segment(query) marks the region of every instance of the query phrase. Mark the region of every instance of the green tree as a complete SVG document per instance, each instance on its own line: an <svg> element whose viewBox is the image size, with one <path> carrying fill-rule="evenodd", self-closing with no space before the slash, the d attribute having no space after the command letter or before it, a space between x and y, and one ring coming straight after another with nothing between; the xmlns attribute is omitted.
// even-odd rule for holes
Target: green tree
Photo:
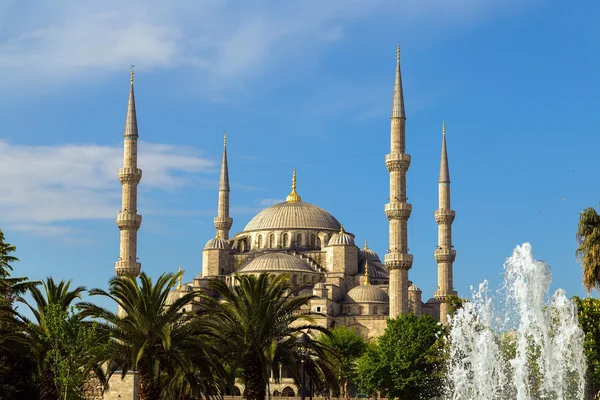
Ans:
<svg viewBox="0 0 600 400"><path fill-rule="evenodd" d="M443 346L439 344L444 332L442 326L429 315L417 316L407 314L394 319L389 319L384 333L378 340L375 346L369 349L359 362L359 387L368 392L373 391L376 387L387 397L406 400L430 398L442 395L444 363L442 351Z"/></svg>
<svg viewBox="0 0 600 400"><path fill-rule="evenodd" d="M111 311L91 303L82 303L80 307L83 315L93 317L98 322L98 330L111 339L102 358L110 365L109 376L117 369L121 369L122 375L134 370L138 372L139 379L138 392L140 400L157 400L163 398L178 398L189 395L198 397L221 393L222 387L222 368L216 361L216 354L210 345L212 338L204 319L189 312L190 308L199 292L190 291L168 304L169 293L175 286L180 274L162 274L154 284L151 278L143 272L139 277L139 285L137 279L131 276L115 277L110 280L108 293L101 289L90 290L90 295L108 297L119 305L127 316L122 317Z"/></svg>
<svg viewBox="0 0 600 400"><path fill-rule="evenodd" d="M50 277L42 282L43 291L36 287L29 287L29 293L33 300L32 304L22 297L17 297L17 302L26 305L34 316L33 321L19 312L15 312L15 317L12 323L14 329L12 334L5 338L9 341L15 341L27 346L37 364L37 380L39 381L40 399L45 400L57 400L58 394L54 372L49 366L48 359L48 353L51 349L52 338L47 325L47 313L52 309L67 311L75 300L80 299L85 287L80 287L70 290L70 281L60 281L58 284Z"/></svg>
<svg viewBox="0 0 600 400"><path fill-rule="evenodd" d="M578 247L576 251L576 258L581 262L583 273L583 284L589 294L591 290L600 288L600 216L593 207L589 207L581 212L576 237L578 243Z"/></svg>
<svg viewBox="0 0 600 400"><path fill-rule="evenodd" d="M235 276L235 284L231 286L220 280L210 281L210 288L220 295L218 299L208 298L208 309L214 322L214 329L221 337L226 357L235 364L239 364L243 372L241 377L245 384L245 398L252 400L264 400L270 371L278 371L280 366L288 368L298 380L298 368L303 360L309 375L327 375L327 371L324 350L316 341L311 340L306 344L302 344L297 340L301 334L309 330L326 332L327 330L313 323L311 311L299 310L308 303L313 296L297 296L302 287L293 288L286 277L263 274L257 276Z"/></svg>
<svg viewBox="0 0 600 400"><path fill-rule="evenodd" d="M585 335L584 340L584 349L588 365L586 380L586 391L589 396L594 395L600 391L600 300L592 298L580 298L575 295L574 300L577 305L579 324Z"/></svg>
<svg viewBox="0 0 600 400"><path fill-rule="evenodd" d="M344 326L339 326L331 329L330 335L320 335L319 340L328 350L327 354L330 362L333 367L339 383L338 392L342 394L345 398L349 398L348 384L355 381L356 373L356 363L358 359L365 351L367 347L366 341L356 331Z"/></svg>
<svg viewBox="0 0 600 400"><path fill-rule="evenodd" d="M72 310L64 310L60 305L50 304L47 308L45 316L49 346L46 363L54 376L55 385L57 389L59 399L70 400L76 400L83 399L82 387L93 371L98 374L98 360L104 349L106 342L105 338L98 334L95 324L83 320L80 315Z"/></svg>

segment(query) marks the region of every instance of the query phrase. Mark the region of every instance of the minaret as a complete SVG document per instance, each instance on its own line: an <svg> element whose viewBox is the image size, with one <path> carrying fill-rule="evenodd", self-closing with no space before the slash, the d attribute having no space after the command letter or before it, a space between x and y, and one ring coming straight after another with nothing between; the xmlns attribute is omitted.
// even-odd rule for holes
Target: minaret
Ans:
<svg viewBox="0 0 600 400"><path fill-rule="evenodd" d="M142 176L142 171L137 167L138 139L138 133L134 92L134 71L132 65L130 76L130 88L124 135L124 167L119 169L118 175L122 186L122 208L116 219L120 234L120 253L119 260L115 264L115 271L118 276L129 275L137 276L140 272L142 266L137 260L137 232L141 224L142 218L137 212L137 188Z"/></svg>
<svg viewBox="0 0 600 400"><path fill-rule="evenodd" d="M405 121L406 123L400 65L400 46L397 48L397 62L391 119L391 139L390 154L386 155L385 162L390 175L390 192L389 203L385 205L385 212L389 222L389 249L384 259L390 275L389 286L390 308L389 313L390 319L409 312L408 297L408 271L412 266L413 256L408 254L407 235L407 223L410 216L412 207L407 203L406 188L406 173L409 167L411 159L409 155L405 153Z"/></svg>
<svg viewBox="0 0 600 400"><path fill-rule="evenodd" d="M438 244L434 254L438 267L438 287L434 294L435 299L440 301L440 322L446 324L450 305L444 301L449 295L457 295L453 288L453 261L455 260L456 252L453 248L452 241L452 232L451 228L455 215L455 211L451 210L450 199L450 182L446 142L446 126L444 121L442 128L442 145L440 165L440 172L438 188L439 196L439 206L434 215L438 226Z"/></svg>
<svg viewBox="0 0 600 400"><path fill-rule="evenodd" d="M214 225L217 230L217 236L225 240L229 240L229 231L232 225L233 220L229 216L229 199L230 191L228 171L227 153L226 146L227 144L226 133L224 133L224 142L221 171L218 198L218 214L216 218L214 218Z"/></svg>

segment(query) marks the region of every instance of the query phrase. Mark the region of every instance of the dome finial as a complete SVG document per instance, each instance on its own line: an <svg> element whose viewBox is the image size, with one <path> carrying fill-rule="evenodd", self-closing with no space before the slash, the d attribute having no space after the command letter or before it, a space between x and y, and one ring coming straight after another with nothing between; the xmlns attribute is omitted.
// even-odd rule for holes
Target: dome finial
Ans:
<svg viewBox="0 0 600 400"><path fill-rule="evenodd" d="M218 239L222 238L220 236L220 234L218 230L217 230L216 236L214 236Z"/></svg>
<svg viewBox="0 0 600 400"><path fill-rule="evenodd" d="M365 262L365 280L364 285L369 285L369 264L367 259Z"/></svg>
<svg viewBox="0 0 600 400"><path fill-rule="evenodd" d="M179 290L181 290L183 286L182 285L182 271L183 273L181 266L179 266L179 270L178 271L179 275L178 280L179 282L177 288Z"/></svg>
<svg viewBox="0 0 600 400"><path fill-rule="evenodd" d="M364 250L368 250L369 249L368 246L368 241L366 240L365 239Z"/></svg>
<svg viewBox="0 0 600 400"><path fill-rule="evenodd" d="M293 168L292 187L292 192L287 196L286 201L286 202L290 203L301 202L301 198L296 192L296 170L297 169Z"/></svg>
<svg viewBox="0 0 600 400"><path fill-rule="evenodd" d="M340 224L340 230L339 234L345 234L344 227L343 229L343 224Z"/></svg>

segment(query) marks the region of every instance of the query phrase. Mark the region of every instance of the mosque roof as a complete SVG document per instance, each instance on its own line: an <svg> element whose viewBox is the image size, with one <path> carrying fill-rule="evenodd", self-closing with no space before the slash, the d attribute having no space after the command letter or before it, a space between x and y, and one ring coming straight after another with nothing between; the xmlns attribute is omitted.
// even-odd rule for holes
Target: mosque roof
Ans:
<svg viewBox="0 0 600 400"><path fill-rule="evenodd" d="M385 303L389 302L389 296L385 291L375 285L367 284L357 286L350 290L347 294L347 300L353 301L357 303Z"/></svg>
<svg viewBox="0 0 600 400"><path fill-rule="evenodd" d="M381 261L379 257L376 252L368 247L368 244L366 240L365 243L364 248L359 251L359 256L369 261L370 262L374 261L379 262Z"/></svg>
<svg viewBox="0 0 600 400"><path fill-rule="evenodd" d="M230 243L227 241L218 237L217 237L210 239L206 244L204 248L205 249L221 249L226 250L231 249Z"/></svg>
<svg viewBox="0 0 600 400"><path fill-rule="evenodd" d="M368 274L369 278L380 279L386 279L389 277L389 273L385 265L378 261L374 261L365 259L360 259L358 269L358 274L364 275L366 270L365 265L368 260L369 268Z"/></svg>
<svg viewBox="0 0 600 400"><path fill-rule="evenodd" d="M340 227L340 232L336 234L332 235L331 239L329 241L328 246L335 245L349 245L353 246L355 245L353 237L344 231L343 226Z"/></svg>
<svg viewBox="0 0 600 400"><path fill-rule="evenodd" d="M297 257L286 253L269 253L260 256L252 260L239 270L240 273L250 273L273 272L315 272L308 264Z"/></svg>
<svg viewBox="0 0 600 400"><path fill-rule="evenodd" d="M258 213L245 227L243 231L296 229L308 229L338 231L340 230L341 224L330 214L326 211L312 204L300 201L296 201L292 202L286 201L267 208Z"/></svg>

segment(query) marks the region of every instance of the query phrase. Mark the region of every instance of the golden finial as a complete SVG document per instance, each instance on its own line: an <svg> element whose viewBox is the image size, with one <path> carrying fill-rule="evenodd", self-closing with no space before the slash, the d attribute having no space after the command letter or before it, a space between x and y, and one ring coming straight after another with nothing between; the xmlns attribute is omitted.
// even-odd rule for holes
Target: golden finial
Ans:
<svg viewBox="0 0 600 400"><path fill-rule="evenodd" d="M217 229L216 238L219 239L220 239L220 234L218 230Z"/></svg>
<svg viewBox="0 0 600 400"><path fill-rule="evenodd" d="M398 44L397 49L397 61L400 61L400 44Z"/></svg>
<svg viewBox="0 0 600 400"><path fill-rule="evenodd" d="M368 248L368 242L369 241L365 240L364 249L367 250Z"/></svg>
<svg viewBox="0 0 600 400"><path fill-rule="evenodd" d="M339 234L345 234L344 227L343 229L343 224L340 224L340 230Z"/></svg>
<svg viewBox="0 0 600 400"><path fill-rule="evenodd" d="M301 198L296 192L296 170L297 169L293 168L292 187L292 192L287 196L286 201L286 202L290 203L301 202Z"/></svg>
<svg viewBox="0 0 600 400"><path fill-rule="evenodd" d="M442 133L444 137L446 134L446 125L445 121L443 121L442 128Z"/></svg>
<svg viewBox="0 0 600 400"><path fill-rule="evenodd" d="M134 67L136 66L132 65L131 64L130 71L130 81L132 85L134 82Z"/></svg>
<svg viewBox="0 0 600 400"><path fill-rule="evenodd" d="M369 285L369 267L368 260L366 260L365 263L365 280L364 285Z"/></svg>
<svg viewBox="0 0 600 400"><path fill-rule="evenodd" d="M225 130L224 132L224 137L223 142L225 147L227 143L227 135Z"/></svg>
<svg viewBox="0 0 600 400"><path fill-rule="evenodd" d="M180 290L183 288L182 281L182 269L180 265L179 268L179 275L178 279L179 283L178 284L177 289Z"/></svg>

